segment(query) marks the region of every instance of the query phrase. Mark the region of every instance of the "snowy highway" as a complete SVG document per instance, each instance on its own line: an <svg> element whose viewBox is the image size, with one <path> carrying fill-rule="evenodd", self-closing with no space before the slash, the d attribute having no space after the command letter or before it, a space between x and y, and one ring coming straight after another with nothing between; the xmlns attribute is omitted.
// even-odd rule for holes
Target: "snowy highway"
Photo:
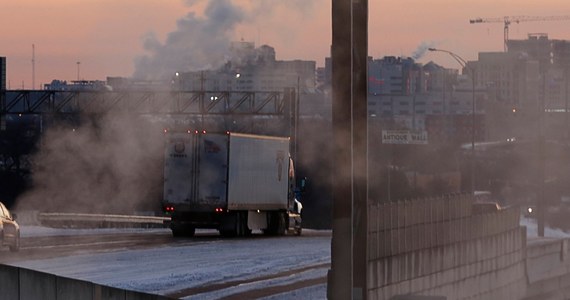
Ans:
<svg viewBox="0 0 570 300"><path fill-rule="evenodd" d="M177 299L263 299L267 300L298 299L326 299L326 276L331 262L331 231L309 230L304 228L302 236L268 237L258 234L248 238L222 238L214 230L199 230L194 238L173 238L169 229L57 229L35 226L22 226L21 251L16 253L9 252L7 248L0 249L0 263L21 267L124 289L168 296ZM536 222L522 217L520 224L526 226L529 242L536 238ZM569 233L546 227L546 237L567 238Z"/></svg>
<svg viewBox="0 0 570 300"><path fill-rule="evenodd" d="M0 263L21 267L120 288L184 299L326 299L326 275L330 265L330 253L331 231L303 230L303 236L267 237L260 235L239 239L221 239L215 231L198 231L195 238L172 238L170 230L164 229L107 229L89 230L59 229L31 226L22 226L21 252L12 253L5 249L0 249Z"/></svg>

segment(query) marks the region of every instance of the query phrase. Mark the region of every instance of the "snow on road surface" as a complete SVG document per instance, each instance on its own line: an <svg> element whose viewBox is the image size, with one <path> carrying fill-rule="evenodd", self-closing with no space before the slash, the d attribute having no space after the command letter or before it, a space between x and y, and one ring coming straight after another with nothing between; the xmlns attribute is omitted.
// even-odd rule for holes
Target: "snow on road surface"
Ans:
<svg viewBox="0 0 570 300"><path fill-rule="evenodd" d="M529 238L538 237L538 228L537 224L536 219L521 216L521 220L520 222L521 226L526 226L527 232L527 237ZM545 225L544 232L544 236L554 238L570 238L570 233L558 228L552 228Z"/></svg>
<svg viewBox="0 0 570 300"><path fill-rule="evenodd" d="M21 237L31 237L60 236L83 235L92 235L124 233L134 233L143 231L149 233L147 232L163 233L167 234L171 231L168 229L160 228L152 229L130 228L112 228L90 229L72 229L54 228L41 226L29 225L24 225L20 224Z"/></svg>
<svg viewBox="0 0 570 300"><path fill-rule="evenodd" d="M51 273L61 276L85 280L109 286L157 294L166 295L185 289L218 284L229 283L227 287L185 297L181 299L213 299L271 286L282 285L325 277L331 260L330 247L331 235L322 236L236 239L198 240L191 245L184 244L166 245L159 248L96 253L13 263L17 266ZM35 226L22 226L22 237L61 235L81 235L123 232L127 233L139 231L143 229L99 229L95 230L57 229ZM326 299L326 282L263 298L267 300L296 299ZM532 219L521 217L521 225L526 226L528 237L536 236L536 222ZM545 232L547 237L568 238L570 234L560 230L546 227ZM147 232L152 231L170 233L168 229L144 229ZM252 280L264 276L269 278L261 280ZM230 284L240 280L246 281L239 284ZM285 274L289 269L294 271ZM272 274L277 277L271 279Z"/></svg>
<svg viewBox="0 0 570 300"><path fill-rule="evenodd" d="M149 249L142 249L97 253L88 253L74 256L16 262L12 265L124 289L166 295L185 289L241 280L252 279L293 270L292 274L286 274L279 277L249 282L209 292L181 298L184 299L212 299L256 289L325 277L331 260L330 251L331 235L325 234L313 236L263 238L198 240L189 244L175 244ZM70 234L110 233L117 230L131 232L137 229L67 230L22 226L22 237ZM294 291L272 296L266 299L326 299L326 284L318 284Z"/></svg>

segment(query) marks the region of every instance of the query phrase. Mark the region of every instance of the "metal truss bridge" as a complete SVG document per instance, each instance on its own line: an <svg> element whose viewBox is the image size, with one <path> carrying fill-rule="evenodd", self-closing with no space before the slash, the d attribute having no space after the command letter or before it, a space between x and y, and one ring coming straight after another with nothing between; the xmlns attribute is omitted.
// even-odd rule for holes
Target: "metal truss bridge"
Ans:
<svg viewBox="0 0 570 300"><path fill-rule="evenodd" d="M291 107L296 104L294 89L286 89L282 92L194 91L69 91L43 90L18 90L0 91L0 115L13 114L102 114L117 112L134 114L210 115L277 116L285 116L291 113Z"/></svg>

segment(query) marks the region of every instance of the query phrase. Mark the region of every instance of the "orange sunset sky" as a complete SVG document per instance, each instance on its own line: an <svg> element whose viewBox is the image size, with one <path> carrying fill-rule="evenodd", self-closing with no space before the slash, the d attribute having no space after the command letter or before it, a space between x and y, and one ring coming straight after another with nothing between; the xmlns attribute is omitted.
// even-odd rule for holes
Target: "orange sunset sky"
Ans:
<svg viewBox="0 0 570 300"><path fill-rule="evenodd" d="M255 41L256 45L268 44L276 49L277 59L288 60L292 59L315 60L318 66L323 66L325 57L329 55L331 40L331 0L67 0L5 0L0 7L0 56L7 57L7 84L9 89L31 89L34 82L36 89L54 79L75 80L78 74L78 61L80 80L105 80L107 76L132 76L136 68L135 59L153 54L149 49L163 48L170 33L181 31L178 24L186 23L186 30L193 31L192 36L178 43L177 49L188 47L187 55L198 55L197 47L204 45L215 47L207 34L195 32L212 25L226 26L222 34L216 34L216 39ZM453 51L467 60L475 60L478 52L503 51L503 23L470 24L469 20L477 17L490 18L509 16L570 16L570 1L566 0L401 0L395 1L369 0L369 55L377 58L387 55L411 57L421 44ZM547 33L551 39L570 39L570 19L565 21L541 21L510 24L510 39L526 39L528 33ZM432 60L447 67L460 68L457 64L443 53L428 53L418 59L422 64ZM213 21L205 9L210 1L225 5L227 9L215 12L221 23ZM35 77L32 76L32 45L35 45ZM152 34L153 47L145 46ZM234 18L233 12L240 12L240 18ZM190 68L182 62L179 68Z"/></svg>

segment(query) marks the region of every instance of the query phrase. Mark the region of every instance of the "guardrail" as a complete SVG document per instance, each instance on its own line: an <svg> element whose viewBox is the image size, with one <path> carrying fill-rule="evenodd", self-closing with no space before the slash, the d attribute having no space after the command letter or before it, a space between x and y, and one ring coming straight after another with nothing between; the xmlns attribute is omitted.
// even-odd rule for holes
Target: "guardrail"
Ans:
<svg viewBox="0 0 570 300"><path fill-rule="evenodd" d="M166 223L171 219L168 217L145 216L129 215L88 214L82 213L46 213L42 212L37 214L37 219L38 223L44 226L60 228L137 228L164 228Z"/></svg>

